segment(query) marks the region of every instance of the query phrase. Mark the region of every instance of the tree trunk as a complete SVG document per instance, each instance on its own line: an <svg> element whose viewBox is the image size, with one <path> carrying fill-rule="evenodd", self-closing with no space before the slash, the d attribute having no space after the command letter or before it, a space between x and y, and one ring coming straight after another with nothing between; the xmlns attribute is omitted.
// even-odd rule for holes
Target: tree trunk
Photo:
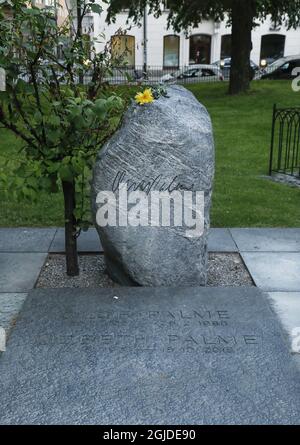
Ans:
<svg viewBox="0 0 300 445"><path fill-rule="evenodd" d="M250 56L252 48L252 40L251 35L253 26L253 22L255 14L255 8L253 0L232 0L232 41L231 64L230 80L229 93L233 95L245 92L249 89L251 78Z"/></svg>
<svg viewBox="0 0 300 445"><path fill-rule="evenodd" d="M74 215L75 205L75 183L73 182L62 181L63 192L64 196L65 216L65 246L66 258L67 274L70 276L78 276L79 274L76 231L77 231L76 220Z"/></svg>

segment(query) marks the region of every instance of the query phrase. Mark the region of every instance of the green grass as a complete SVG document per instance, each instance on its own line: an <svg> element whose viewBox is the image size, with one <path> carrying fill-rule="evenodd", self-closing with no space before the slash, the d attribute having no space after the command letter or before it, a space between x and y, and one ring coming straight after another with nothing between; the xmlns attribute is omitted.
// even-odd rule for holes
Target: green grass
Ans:
<svg viewBox="0 0 300 445"><path fill-rule="evenodd" d="M13 227L22 226L30 226L34 227L51 226L63 225L63 199L61 195L49 195L45 193L41 193L40 199L36 205L26 201L19 202L11 196L11 195L5 198L3 194L2 185L0 179L0 226L9 226ZM0 172L4 162L8 159L12 160L20 158L20 154L18 152L22 146L19 140L10 132L4 130L0 130Z"/></svg>
<svg viewBox="0 0 300 445"><path fill-rule="evenodd" d="M207 108L212 118L216 144L216 171L212 213L212 227L300 227L300 190L266 180L261 176L267 174L271 131L272 109L274 102L283 107L299 105L300 94L292 91L290 82L254 82L250 93L237 97L227 96L227 85L222 83L193 85L189 88ZM18 203L13 199L4 199L1 192L0 201L0 226L52 226L63 224L63 206L62 197L56 195L50 196L42 193L38 204ZM21 146L14 136L0 130L0 168L4 157L18 157L17 149ZM134 93L134 89L127 89L126 96Z"/></svg>
<svg viewBox="0 0 300 445"><path fill-rule="evenodd" d="M292 91L291 82L276 81L254 82L250 93L237 97L225 97L226 87L221 84L193 86L190 89L207 108L212 118L216 143L216 162L215 191L213 197L212 226L219 227L300 227L300 190L272 182L261 177L267 173L268 167L273 104L276 103L280 106L299 106L300 94Z"/></svg>

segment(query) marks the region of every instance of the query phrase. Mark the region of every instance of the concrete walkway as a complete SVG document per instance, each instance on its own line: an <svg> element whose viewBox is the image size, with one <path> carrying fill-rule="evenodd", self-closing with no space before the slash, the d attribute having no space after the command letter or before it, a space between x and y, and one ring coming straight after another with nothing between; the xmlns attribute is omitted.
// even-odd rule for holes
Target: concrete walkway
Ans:
<svg viewBox="0 0 300 445"><path fill-rule="evenodd" d="M257 287L268 293L284 324L291 333L294 327L300 327L300 229L211 229L209 240L209 252L239 252L243 259ZM28 291L33 289L42 267L49 253L64 253L64 231L60 228L35 229L31 228L0 228L0 326L6 329L11 326L22 306ZM82 232L78 241L79 253L99 253L103 252L95 229L91 229L87 232Z"/></svg>

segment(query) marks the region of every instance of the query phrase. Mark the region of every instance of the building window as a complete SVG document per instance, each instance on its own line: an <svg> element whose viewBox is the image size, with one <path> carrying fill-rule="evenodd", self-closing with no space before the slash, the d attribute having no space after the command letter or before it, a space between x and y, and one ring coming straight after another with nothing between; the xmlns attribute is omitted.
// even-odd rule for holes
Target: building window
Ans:
<svg viewBox="0 0 300 445"><path fill-rule="evenodd" d="M280 58L284 57L285 47L285 41L286 37L284 35L274 34L270 34L262 36L261 45L261 57L260 55L261 60L266 60L268 64L269 64Z"/></svg>
<svg viewBox="0 0 300 445"><path fill-rule="evenodd" d="M190 36L190 51L189 64L209 64L211 59L211 36L202 34L199 34Z"/></svg>
<svg viewBox="0 0 300 445"><path fill-rule="evenodd" d="M112 57L115 61L117 65L121 66L125 66L134 67L135 65L135 37L127 35L116 35L111 37L111 51Z"/></svg>
<svg viewBox="0 0 300 445"><path fill-rule="evenodd" d="M221 39L221 59L223 60L231 57L231 35L229 34L227 35L223 35Z"/></svg>
<svg viewBox="0 0 300 445"><path fill-rule="evenodd" d="M166 35L168 36L164 36L164 44L163 63L164 67L179 67L179 47L180 37L175 35Z"/></svg>

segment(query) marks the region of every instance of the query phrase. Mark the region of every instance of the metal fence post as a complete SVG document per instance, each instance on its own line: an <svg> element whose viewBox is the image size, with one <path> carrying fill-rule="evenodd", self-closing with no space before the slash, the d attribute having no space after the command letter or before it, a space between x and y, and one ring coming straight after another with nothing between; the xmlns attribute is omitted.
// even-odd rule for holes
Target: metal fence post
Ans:
<svg viewBox="0 0 300 445"><path fill-rule="evenodd" d="M273 114L272 127L271 146L270 152L269 171L269 176L273 175L272 174L273 159L274 147L275 130L276 120L276 114L277 108L276 104L274 104L273 109Z"/></svg>

